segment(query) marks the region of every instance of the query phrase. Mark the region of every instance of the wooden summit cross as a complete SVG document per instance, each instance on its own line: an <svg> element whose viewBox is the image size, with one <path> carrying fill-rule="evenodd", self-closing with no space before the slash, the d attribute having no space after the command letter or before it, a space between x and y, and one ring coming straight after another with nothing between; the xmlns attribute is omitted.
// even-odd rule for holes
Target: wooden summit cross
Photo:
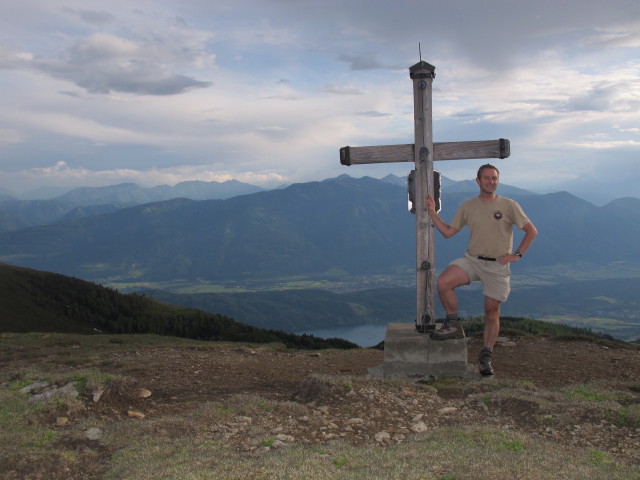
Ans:
<svg viewBox="0 0 640 480"><path fill-rule="evenodd" d="M435 76L435 67L422 60L408 70L413 83L414 105L414 144L383 146L357 147L344 147L340 149L340 161L344 165L397 162L415 162L415 170L412 174L415 186L414 201L416 220L416 329L421 332L435 329L435 315L434 288L435 280L433 223L426 209L426 194L434 195L434 182L433 161L488 158L507 158L510 154L510 142L505 139L482 141L467 141L434 143L432 131L432 83Z"/></svg>

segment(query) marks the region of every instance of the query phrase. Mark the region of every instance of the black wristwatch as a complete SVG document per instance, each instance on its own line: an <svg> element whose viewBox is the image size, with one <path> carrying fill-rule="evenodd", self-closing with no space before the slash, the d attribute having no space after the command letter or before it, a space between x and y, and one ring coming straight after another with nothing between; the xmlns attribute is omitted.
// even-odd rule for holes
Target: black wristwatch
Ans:
<svg viewBox="0 0 640 480"><path fill-rule="evenodd" d="M516 250L514 253L514 255L516 255L520 257L521 259L523 255L519 250Z"/></svg>

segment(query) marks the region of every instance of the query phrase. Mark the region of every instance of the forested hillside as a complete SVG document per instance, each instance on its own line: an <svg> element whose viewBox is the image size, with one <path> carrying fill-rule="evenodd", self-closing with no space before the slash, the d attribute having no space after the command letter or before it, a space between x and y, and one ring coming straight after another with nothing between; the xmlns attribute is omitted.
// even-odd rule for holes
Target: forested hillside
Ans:
<svg viewBox="0 0 640 480"><path fill-rule="evenodd" d="M265 330L239 323L227 316L164 304L145 296L136 294L121 294L114 290L66 276L0 264L0 332L47 332L95 334L100 333L146 333L213 341L237 341L263 343L278 342L294 348L355 348L354 344L339 339L323 340L306 335L300 336L273 330Z"/></svg>

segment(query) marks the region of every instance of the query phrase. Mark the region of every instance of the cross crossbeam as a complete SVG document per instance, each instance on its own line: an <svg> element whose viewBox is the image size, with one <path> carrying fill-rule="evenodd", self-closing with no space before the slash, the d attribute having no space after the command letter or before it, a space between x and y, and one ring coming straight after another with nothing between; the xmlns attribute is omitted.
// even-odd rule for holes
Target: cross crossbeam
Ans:
<svg viewBox="0 0 640 480"><path fill-rule="evenodd" d="M510 142L506 138L497 140L450 142L433 142L433 156L435 161L444 160L457 160L487 158L507 158L510 154ZM351 147L347 146L340 149L340 160L342 165L346 165L401 162L415 162L415 144L410 144L399 145Z"/></svg>

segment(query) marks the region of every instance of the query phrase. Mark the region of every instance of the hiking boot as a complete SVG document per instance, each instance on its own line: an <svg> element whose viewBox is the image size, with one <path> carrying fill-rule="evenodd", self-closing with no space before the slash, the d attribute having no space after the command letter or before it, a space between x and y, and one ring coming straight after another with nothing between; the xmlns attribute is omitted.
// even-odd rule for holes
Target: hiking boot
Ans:
<svg viewBox="0 0 640 480"><path fill-rule="evenodd" d="M479 360L479 373L483 376L493 376L495 373L492 364L492 350L484 347L480 353Z"/></svg>
<svg viewBox="0 0 640 480"><path fill-rule="evenodd" d="M430 333L430 338L435 340L439 340L460 339L465 337L464 331L461 324L459 320L450 320L448 319L443 322L443 324L441 328Z"/></svg>

